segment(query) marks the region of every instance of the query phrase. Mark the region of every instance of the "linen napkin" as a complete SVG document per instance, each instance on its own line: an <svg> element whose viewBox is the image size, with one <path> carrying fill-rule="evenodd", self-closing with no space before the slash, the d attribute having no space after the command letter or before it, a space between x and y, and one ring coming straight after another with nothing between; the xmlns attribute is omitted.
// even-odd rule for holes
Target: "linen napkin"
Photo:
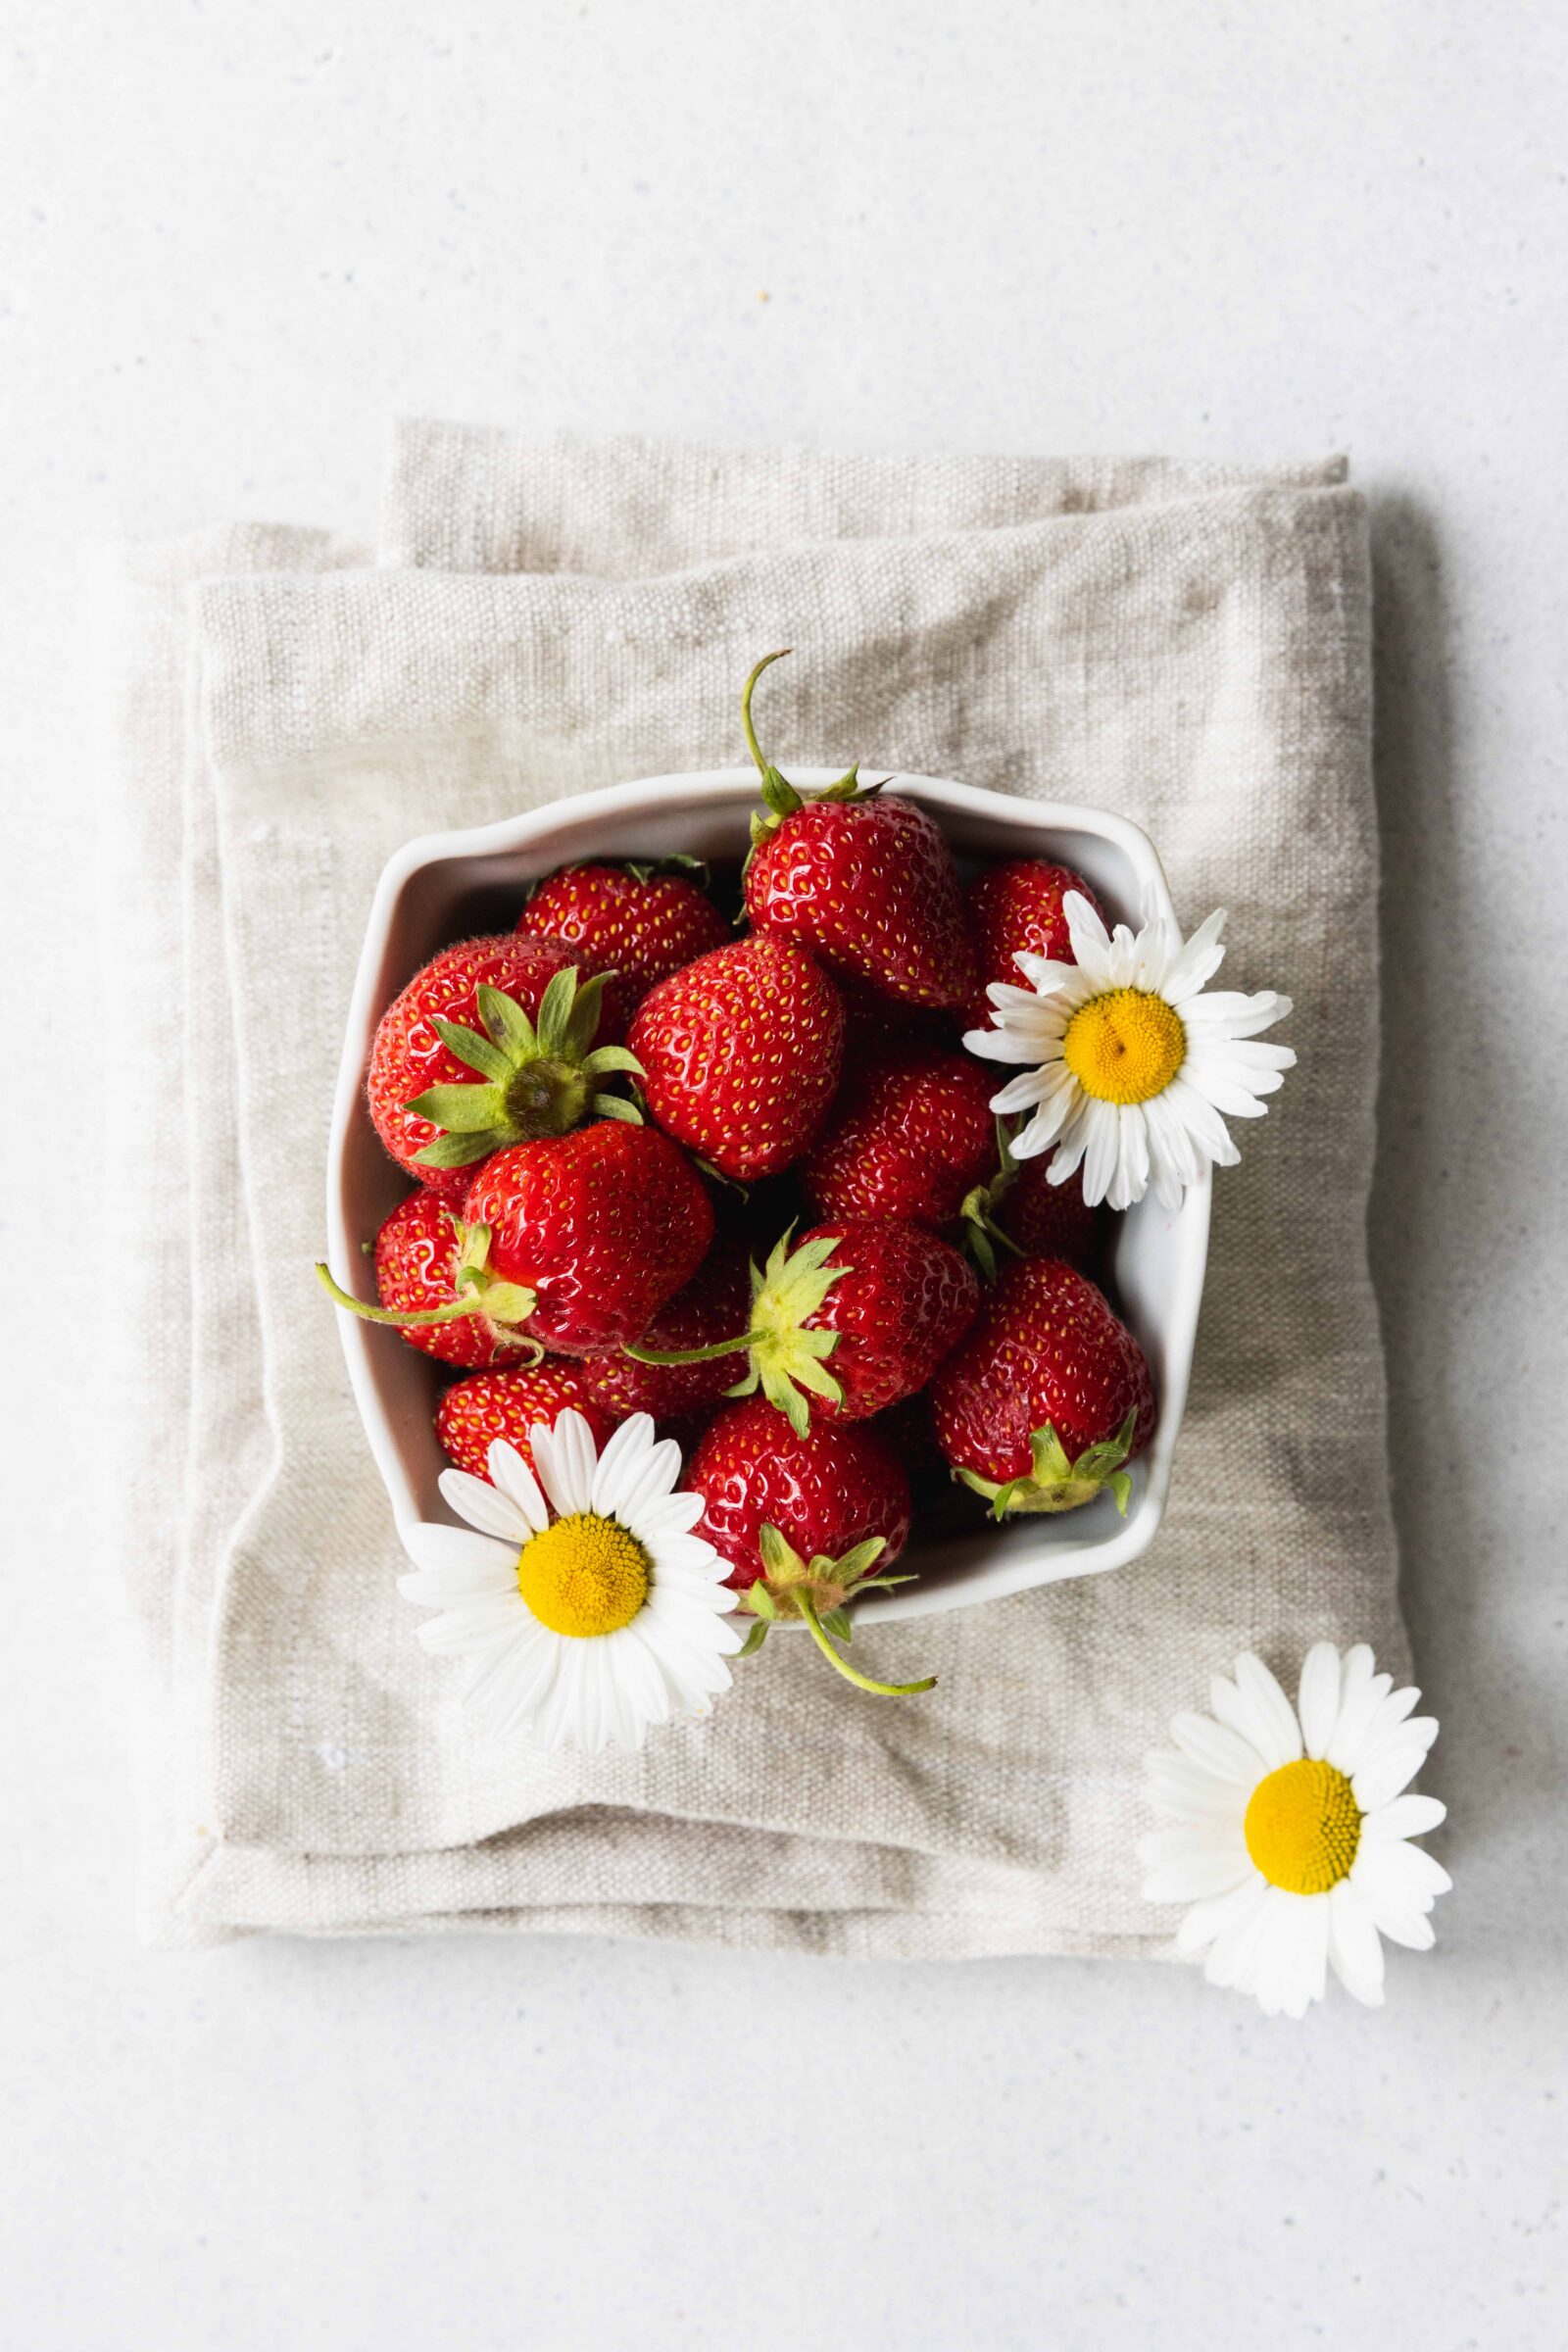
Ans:
<svg viewBox="0 0 1568 2352"><path fill-rule="evenodd" d="M210 1940L238 1931L592 1930L884 1957L1161 1949L1170 1921L1140 1901L1141 1754L1243 1645L1292 1672L1313 1639L1369 1639L1390 1666L1402 1662L1385 1460L1383 1374L1363 1240L1376 1071L1376 840L1370 793L1368 574L1364 512L1339 462L1263 471L1145 461L867 459L618 443L596 447L416 424L396 435L378 566L318 532L245 529L116 558L99 581L106 700L103 858L119 1023L110 1113L122 1186L113 1240L139 1288L109 1353L124 1415L117 1506L143 1646L144 1929L157 1939ZM619 779L734 760L737 684L760 650L798 648L774 735L785 763L866 761L1122 809L1153 834L1188 925L1224 903L1239 982L1289 989L1300 1067L1220 1184L1195 1380L1162 1537L1133 1568L914 1624L876 1628L876 1669L941 1678L919 1702L876 1704L838 1685L802 1644L772 1643L709 1721L657 1734L638 1757L549 1757L476 1736L395 1587L404 1565L349 1396L336 1329L309 1275L323 1237L322 1161L343 1017L375 875L400 842Z"/></svg>

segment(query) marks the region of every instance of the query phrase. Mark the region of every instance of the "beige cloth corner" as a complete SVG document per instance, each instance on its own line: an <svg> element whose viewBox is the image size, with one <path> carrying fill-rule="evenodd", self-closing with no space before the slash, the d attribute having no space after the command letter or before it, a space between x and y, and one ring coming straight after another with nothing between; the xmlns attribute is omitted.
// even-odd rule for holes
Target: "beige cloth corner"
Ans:
<svg viewBox="0 0 1568 2352"><path fill-rule="evenodd" d="M120 1241L153 1289L195 1263L192 1357L165 1332L142 1369L143 1412L126 1436L132 1593L148 1639L146 1925L167 1939L268 1927L304 1932L581 1928L880 1956L1157 1949L1171 1924L1137 1896L1141 1753L1243 1644L1292 1673L1311 1640L1365 1638L1401 1662L1384 1452L1382 1366L1363 1246L1376 1059L1376 846L1369 782L1368 596L1364 514L1336 464L1260 473L1146 462L853 460L617 444L599 449L421 425L398 434L379 571L315 534L245 532L127 561L106 587L112 688L104 838L121 924L117 1149L135 1168ZM1153 833L1188 922L1225 903L1237 983L1289 988L1301 1065L1221 1184L1197 1372L1165 1532L1135 1568L877 1635L878 1666L942 1677L918 1707L862 1703L781 1643L709 1723L656 1736L640 1758L546 1758L473 1738L395 1588L402 1563L348 1396L336 1332L309 1278L322 1236L322 1155L339 1032L373 881L387 854L415 832L488 821L564 792L733 757L736 684L760 648L795 644L783 751L804 761L854 758L1121 808Z"/></svg>

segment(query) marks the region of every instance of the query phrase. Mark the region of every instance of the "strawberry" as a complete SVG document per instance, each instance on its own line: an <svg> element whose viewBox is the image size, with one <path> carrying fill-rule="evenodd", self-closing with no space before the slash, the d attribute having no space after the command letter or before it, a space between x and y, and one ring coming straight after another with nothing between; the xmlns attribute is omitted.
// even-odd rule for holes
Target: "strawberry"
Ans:
<svg viewBox="0 0 1568 2352"><path fill-rule="evenodd" d="M843 1551L872 1537L883 1538L886 1564L891 1565L906 1543L910 1521L907 1482L904 1469L873 1428L841 1422L813 1424L805 1435L796 1435L761 1396L753 1396L722 1407L700 1442L687 1472L687 1491L703 1494L706 1510L696 1529L732 1564L728 1584L744 1591L763 1572L757 1531L765 1519L807 1553Z"/></svg>
<svg viewBox="0 0 1568 2352"><path fill-rule="evenodd" d="M1131 1492L1125 1465L1141 1452L1154 1430L1155 1406L1149 1367L1139 1345L1093 1282L1060 1259L1030 1258L1005 1267L967 1341L939 1371L931 1392L937 1440L959 1479L990 1500L997 1519L1010 1512L1053 1512L1076 1508L1108 1487L1123 1514Z"/></svg>
<svg viewBox="0 0 1568 2352"><path fill-rule="evenodd" d="M722 1409L702 1439L685 1473L685 1489L704 1497L704 1513L694 1532L710 1541L732 1567L727 1580L759 1621L746 1647L759 1647L770 1622L799 1616L835 1668L858 1686L888 1696L931 1688L930 1681L902 1686L873 1683L851 1669L832 1644L851 1639L845 1604L855 1593L902 1581L882 1574L902 1552L911 1523L908 1481L901 1464L872 1429L840 1423L815 1425L797 1435L760 1396Z"/></svg>
<svg viewBox="0 0 1568 2352"><path fill-rule="evenodd" d="M665 1137L648 1129L607 1123L515 1147L497 1154L478 1171L465 1206L468 1225L486 1227L491 1237L486 1263L493 1277L537 1294L527 1325L531 1336L564 1352L599 1353L642 1333L660 1310L694 1274L713 1239L713 1212L706 1189L684 1154Z"/></svg>
<svg viewBox="0 0 1568 2352"><path fill-rule="evenodd" d="M461 1221L437 1193L425 1187L407 1198L380 1227L374 1246L375 1282L381 1306L395 1315L447 1309L454 1296L457 1262L463 1229ZM401 1329L405 1342L445 1363L469 1371L519 1358L517 1337L497 1330L481 1315L413 1325Z"/></svg>
<svg viewBox="0 0 1568 2352"><path fill-rule="evenodd" d="M808 954L784 942L758 935L718 948L656 986L644 999L633 1021L630 1044L641 1068L644 1099L655 1121L721 1174L743 1182L778 1173L810 1144L839 1080L844 1014L832 984Z"/></svg>
<svg viewBox="0 0 1568 2352"><path fill-rule="evenodd" d="M879 993L840 972L833 978L845 1009L845 1065L859 1053L873 1054L893 1047L954 1048L958 1034L952 1009L909 1004Z"/></svg>
<svg viewBox="0 0 1568 2352"><path fill-rule="evenodd" d="M811 1416L869 1417L920 1389L966 1332L978 1309L978 1286L973 1270L956 1250L923 1227L897 1218L841 1219L809 1229L792 1249L789 1233L780 1240L762 1269L753 1268L749 1326L743 1333L701 1348L666 1353L637 1343L627 1350L638 1361L691 1363L745 1351L750 1368L730 1394L742 1396L758 1388L802 1436Z"/></svg>
<svg viewBox="0 0 1568 2352"><path fill-rule="evenodd" d="M730 942L730 928L700 883L707 876L699 860L681 857L651 864L612 865L593 863L564 868L538 885L518 920L518 931L554 938L584 956L590 969L615 972L606 1001L626 1019L651 987L702 956Z"/></svg>
<svg viewBox="0 0 1568 2352"><path fill-rule="evenodd" d="M951 1475L948 1464L938 1445L932 1421L929 1391L922 1389L875 1418L874 1432L904 1465L915 1496L931 1500L951 1494Z"/></svg>
<svg viewBox="0 0 1568 2352"><path fill-rule="evenodd" d="M339 1290L324 1265L317 1273L336 1302L370 1320L408 1327L450 1326L474 1317L514 1343L582 1356L610 1350L641 1332L701 1263L713 1234L713 1213L704 1185L677 1147L652 1129L607 1122L506 1149L488 1158L470 1185L447 1301L411 1315L369 1307Z"/></svg>
<svg viewBox="0 0 1568 2352"><path fill-rule="evenodd" d="M989 1104L996 1081L982 1064L965 1054L919 1048L895 1048L858 1059L801 1171L807 1196L821 1217L895 1216L939 1229L956 1220L968 1195L990 1175L997 1163L996 1125Z"/></svg>
<svg viewBox="0 0 1568 2352"><path fill-rule="evenodd" d="M1011 1150L1011 1125L1001 1118L996 1123L997 1167L989 1183L973 1190L962 1202L963 1243L988 1281L996 1278L998 1247L1015 1257L1061 1257L1084 1273L1096 1271L1102 1253L1102 1218L1098 1208L1091 1208L1084 1200L1081 1169L1058 1185L1050 1180L1051 1156L1016 1160Z"/></svg>
<svg viewBox="0 0 1568 2352"><path fill-rule="evenodd" d="M752 672L743 694L743 719L750 751L760 773L766 813L753 817L753 852L745 876L745 904L755 927L804 944L831 969L912 1005L964 1005L976 991L974 959L958 874L944 836L933 818L908 801L879 798L882 786L860 787L855 768L823 793L807 798L760 753L751 716L751 698L760 671L781 656L769 655Z"/></svg>
<svg viewBox="0 0 1568 2352"><path fill-rule="evenodd" d="M498 1439L514 1446L531 1468L534 1464L528 1432L539 1422L553 1428L558 1414L569 1405L583 1416L597 1445L606 1443L622 1416L592 1393L584 1365L559 1357L517 1370L481 1372L448 1386L438 1403L434 1421L438 1440L455 1465L488 1482L488 1446Z"/></svg>
<svg viewBox="0 0 1568 2352"><path fill-rule="evenodd" d="M1084 1272L1093 1272L1102 1253L1103 1222L1100 1211L1085 1204L1081 1167L1059 1186L1049 1179L1050 1157L1037 1157L1018 1162L1002 1191L995 1214L1002 1231L1026 1257L1059 1257Z"/></svg>
<svg viewBox="0 0 1568 2352"><path fill-rule="evenodd" d="M692 1279L660 1310L641 1337L641 1345L660 1350L701 1350L710 1343L727 1338L745 1325L751 1295L750 1270L744 1242L738 1232L721 1233ZM718 1404L732 1382L734 1366L724 1356L689 1363L654 1366L623 1353L596 1356L583 1367L588 1389L620 1418L644 1410L662 1426L707 1412Z"/></svg>
<svg viewBox="0 0 1568 2352"><path fill-rule="evenodd" d="M983 1028L991 1025L993 1008L987 991L990 984L1024 985L1015 958L1020 951L1069 964L1075 960L1062 903L1067 892L1078 891L1099 914L1102 910L1094 893L1083 878L1065 866L1042 859L1018 858L988 865L967 889L967 910L976 956L976 981L967 1007L970 1026Z"/></svg>
<svg viewBox="0 0 1568 2352"><path fill-rule="evenodd" d="M637 1066L623 1047L612 1041L594 1049L604 975L577 976L585 960L557 940L514 933L468 940L445 950L417 972L382 1016L374 1040L367 1084L372 1121L386 1149L410 1173L451 1200L463 1198L476 1162L491 1152L532 1137L564 1133L591 1113L629 1120L639 1117L632 1103L599 1090L600 1079Z"/></svg>

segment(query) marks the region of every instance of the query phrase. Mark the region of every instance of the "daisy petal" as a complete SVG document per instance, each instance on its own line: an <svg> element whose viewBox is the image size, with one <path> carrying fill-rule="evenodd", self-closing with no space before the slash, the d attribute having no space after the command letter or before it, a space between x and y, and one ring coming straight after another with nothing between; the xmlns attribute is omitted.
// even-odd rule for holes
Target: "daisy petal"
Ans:
<svg viewBox="0 0 1568 2352"><path fill-rule="evenodd" d="M1178 1073L1161 1098L1178 1116L1200 1152L1217 1166L1229 1166L1239 1163L1240 1152L1230 1137L1222 1119L1209 1102L1183 1074Z"/></svg>
<svg viewBox="0 0 1568 2352"><path fill-rule="evenodd" d="M1203 1852L1158 1862L1151 1868L1142 1889L1145 1900L1154 1903L1187 1903L1224 1893L1247 1879L1252 1867L1244 1847L1239 1855L1217 1845Z"/></svg>
<svg viewBox="0 0 1568 2352"><path fill-rule="evenodd" d="M1223 960L1226 950L1218 943L1226 920L1226 910L1218 909L1201 924L1176 956L1164 974L1160 992L1171 1004L1179 1005L1201 990Z"/></svg>
<svg viewBox="0 0 1568 2352"><path fill-rule="evenodd" d="M538 1478L558 1516L573 1516L591 1509L596 1454L593 1437L583 1416L570 1406L560 1412L553 1429L537 1423L528 1433Z"/></svg>
<svg viewBox="0 0 1568 2352"><path fill-rule="evenodd" d="M1157 1812L1174 1819L1193 1821L1208 1819L1240 1822L1244 1809L1244 1792L1235 1783L1218 1780L1176 1751L1155 1751L1146 1759L1152 1799ZM1261 1771L1261 1764L1254 1758L1254 1775Z"/></svg>
<svg viewBox="0 0 1568 2352"><path fill-rule="evenodd" d="M1300 1732L1296 1714L1275 1677L1254 1653L1243 1652L1233 1664L1237 1688L1266 1744L1259 1749L1273 1767L1298 1759L1301 1753ZM1252 1743L1261 1744L1255 1737Z"/></svg>
<svg viewBox="0 0 1568 2352"><path fill-rule="evenodd" d="M438 1481L439 1491L453 1509L471 1527L519 1546L535 1532L511 1497L491 1484L458 1468L443 1470Z"/></svg>
<svg viewBox="0 0 1568 2352"><path fill-rule="evenodd" d="M1108 964L1110 941L1101 916L1080 892L1070 891L1063 896L1062 910L1066 919L1074 961L1097 988L1108 985Z"/></svg>
<svg viewBox="0 0 1568 2352"><path fill-rule="evenodd" d="M1250 1903L1239 1905L1214 1938L1204 1968L1205 1981L1216 1985L1245 1988L1250 1981L1256 1952L1267 1928L1270 1895L1273 1891L1259 1876L1250 1883L1252 1894Z"/></svg>
<svg viewBox="0 0 1568 2352"><path fill-rule="evenodd" d="M1392 1743L1372 1762L1349 1776L1356 1803L1364 1814L1371 1814L1392 1802L1419 1773L1426 1759L1428 1743L1416 1740Z"/></svg>
<svg viewBox="0 0 1568 2352"><path fill-rule="evenodd" d="M1086 1111L1086 1144L1083 1167L1083 1197L1087 1206L1094 1207L1104 1200L1117 1164L1119 1126L1116 1105L1096 1101L1088 1105Z"/></svg>
<svg viewBox="0 0 1568 2352"><path fill-rule="evenodd" d="M1264 1917L1253 1959L1253 1990L1264 2015L1303 2017L1326 1959L1329 1928L1326 1899L1320 1895L1302 1898L1271 1887L1265 1899Z"/></svg>
<svg viewBox="0 0 1568 2352"><path fill-rule="evenodd" d="M1298 1710L1305 1754L1314 1759L1323 1759L1338 1717L1342 1683L1341 1657L1335 1644L1325 1642L1314 1644L1303 1661L1298 1693Z"/></svg>
<svg viewBox="0 0 1568 2352"><path fill-rule="evenodd" d="M496 1645L506 1647L516 1635L525 1612L515 1595L498 1595L477 1600L425 1621L416 1630L416 1639L431 1654L458 1654L474 1650L491 1651Z"/></svg>
<svg viewBox="0 0 1568 2352"><path fill-rule="evenodd" d="M399 1591L406 1598L419 1605L446 1607L496 1594L516 1594L515 1557L509 1550L504 1556L496 1545L490 1557L423 1570L399 1578Z"/></svg>
<svg viewBox="0 0 1568 2352"><path fill-rule="evenodd" d="M1330 1910L1329 1960L1346 1990L1366 2006L1381 2006L1384 1998L1384 1959L1380 1939L1368 1909L1348 1879L1335 1886L1327 1898Z"/></svg>
<svg viewBox="0 0 1568 2352"><path fill-rule="evenodd" d="M1221 1780L1239 1785L1249 1794L1259 1779L1259 1760L1256 1748L1240 1733L1196 1712L1185 1711L1172 1718L1171 1731L1179 1751Z"/></svg>
<svg viewBox="0 0 1568 2352"><path fill-rule="evenodd" d="M1350 1874L1351 1883L1373 1893L1385 1895L1403 1906L1426 1910L1437 1896L1451 1889L1452 1880L1441 1864L1423 1848L1398 1839L1360 1848Z"/></svg>
<svg viewBox="0 0 1568 2352"><path fill-rule="evenodd" d="M1202 1951L1235 1922L1241 1919L1257 1901L1266 1883L1255 1873L1224 1894L1202 1899L1192 1904L1185 1914L1177 1930L1176 1944L1178 1952L1189 1957Z"/></svg>
<svg viewBox="0 0 1568 2352"><path fill-rule="evenodd" d="M681 1471L681 1450L677 1441L666 1439L651 1443L639 1460L627 1464L621 1496L616 1515L639 1536L643 1535L648 1515L669 1500Z"/></svg>
<svg viewBox="0 0 1568 2352"><path fill-rule="evenodd" d="M1347 1651L1343 1662L1340 1710L1325 1754L1327 1762L1349 1774L1359 1759L1361 1740L1382 1699L1391 1690L1392 1678L1376 1676L1373 1655L1369 1645L1359 1642Z"/></svg>
<svg viewBox="0 0 1568 2352"><path fill-rule="evenodd" d="M1005 1063L1017 1061L1021 1056L1012 1050L1012 1042L1007 1033L1001 1028L993 1027L983 1030L968 1030L963 1033L962 1043L966 1051L977 1057Z"/></svg>
<svg viewBox="0 0 1568 2352"><path fill-rule="evenodd" d="M511 1499L532 1534L542 1533L550 1521L549 1509L532 1470L517 1449L503 1440L494 1440L488 1448L487 1465L496 1488Z"/></svg>
<svg viewBox="0 0 1568 2352"><path fill-rule="evenodd" d="M1116 1162L1106 1196L1109 1206L1119 1213L1140 1200L1148 1190L1151 1172L1151 1155L1148 1124L1142 1105L1128 1104L1118 1108L1118 1146Z"/></svg>
<svg viewBox="0 0 1568 2352"><path fill-rule="evenodd" d="M1032 1069L1007 1082L991 1101L990 1107L1001 1115L1033 1108L1040 1101L1045 1088L1045 1077L1039 1069Z"/></svg>
<svg viewBox="0 0 1568 2352"><path fill-rule="evenodd" d="M650 1544L669 1537L689 1535L703 1516L706 1506L704 1497L687 1491L677 1492L638 1504L638 1532Z"/></svg>
<svg viewBox="0 0 1568 2352"><path fill-rule="evenodd" d="M509 1574L514 1569L516 1549L493 1538L468 1529L452 1528L439 1523L420 1522L404 1530L405 1548L420 1570L439 1576L451 1571L506 1569Z"/></svg>
<svg viewBox="0 0 1568 2352"><path fill-rule="evenodd" d="M1404 1909L1378 1899L1367 1898L1375 1927L1383 1937L1413 1950L1427 1950L1433 1948L1436 1938L1432 1921L1421 1911Z"/></svg>
<svg viewBox="0 0 1568 2352"><path fill-rule="evenodd" d="M633 1413L614 1430L599 1455L592 1482L591 1497L592 1509L605 1516L622 1516L622 1498L629 1487L634 1487L654 1444L654 1421L646 1412Z"/></svg>
<svg viewBox="0 0 1568 2352"><path fill-rule="evenodd" d="M1428 1795L1406 1794L1396 1798L1365 1817L1361 1826L1362 1840L1371 1842L1419 1837L1437 1828L1446 1817L1446 1806L1441 1801Z"/></svg>
<svg viewBox="0 0 1568 2352"><path fill-rule="evenodd" d="M1435 1740L1439 1727L1435 1718L1409 1715L1408 1706L1416 1701L1418 1692L1409 1690L1393 1693L1378 1704L1360 1740L1353 1771L1369 1770L1396 1745L1419 1744L1425 1753Z"/></svg>
<svg viewBox="0 0 1568 2352"><path fill-rule="evenodd" d="M559 1648L544 1641L535 1644L517 1644L501 1664L493 1683L487 1681L482 1690L473 1688L466 1695L479 1721L497 1738L513 1738L525 1730L532 1714L542 1703L559 1667Z"/></svg>

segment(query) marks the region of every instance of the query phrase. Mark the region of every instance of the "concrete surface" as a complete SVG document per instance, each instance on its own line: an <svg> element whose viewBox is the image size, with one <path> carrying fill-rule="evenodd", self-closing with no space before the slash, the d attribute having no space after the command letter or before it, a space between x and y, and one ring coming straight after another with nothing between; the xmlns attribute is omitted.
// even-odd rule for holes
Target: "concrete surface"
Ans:
<svg viewBox="0 0 1568 2352"><path fill-rule="evenodd" d="M669 0L13 4L0 30L0 734L10 1038L4 1102L9 1601L0 1682L0 2340L31 2352L676 2346L1002 2348L1553 2347L1568 2338L1563 2283L1563 1810L1565 1174L1564 663L1565 38L1559 11L1515 0L1214 7L1138 0L938 9L921 0ZM1173 1970L1057 1963L898 1972L570 1942L245 1947L172 1960L133 1945L119 1611L103 1568L80 1366L114 1285L93 1256L92 1019L82 997L87 755L76 619L82 543L247 514L363 527L372 514L384 418L396 412L857 445L1282 455L1346 445L1377 502L1388 997L1386 1124L1374 1237L1389 1338L1407 1605L1442 1737L1427 1783L1451 1804L1438 1953L1395 1956L1382 2016L1339 2004L1293 2031Z"/></svg>

